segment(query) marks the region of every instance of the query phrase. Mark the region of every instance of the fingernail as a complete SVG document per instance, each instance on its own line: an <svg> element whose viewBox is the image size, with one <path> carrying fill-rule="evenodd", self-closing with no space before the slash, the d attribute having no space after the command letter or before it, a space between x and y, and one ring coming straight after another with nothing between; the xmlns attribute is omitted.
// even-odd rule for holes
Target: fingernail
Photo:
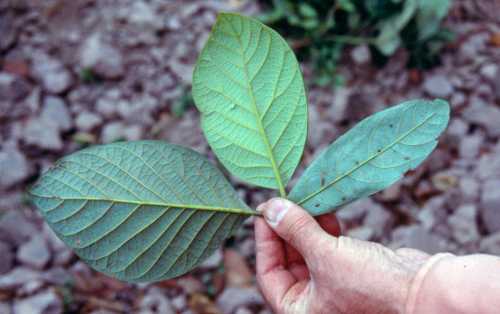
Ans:
<svg viewBox="0 0 500 314"><path fill-rule="evenodd" d="M288 210L288 204L285 200L278 198L274 198L256 208L258 212L262 212L267 222L273 227L277 226L282 219L285 215Z"/></svg>

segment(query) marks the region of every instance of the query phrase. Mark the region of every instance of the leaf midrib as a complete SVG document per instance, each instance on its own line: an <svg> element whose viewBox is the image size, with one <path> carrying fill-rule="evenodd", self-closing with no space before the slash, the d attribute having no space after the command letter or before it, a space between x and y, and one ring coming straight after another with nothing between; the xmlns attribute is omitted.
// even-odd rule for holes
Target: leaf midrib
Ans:
<svg viewBox="0 0 500 314"><path fill-rule="evenodd" d="M55 199L65 201L80 201L84 200L91 201L98 201L116 203L137 204L135 205L152 206L165 207L190 209L221 212L224 212L232 214L251 215L261 215L257 212L249 209L236 208L213 206L206 205L184 204L167 203L144 201L131 200L113 199L100 198L84 197L70 197L66 198L60 197L43 195L39 195L34 193L30 193L31 195L36 197L43 198Z"/></svg>
<svg viewBox="0 0 500 314"><path fill-rule="evenodd" d="M377 152L369 158L358 164L350 170L336 178L331 182L325 185L316 191L310 194L296 204L301 205L322 192L327 189L334 185L341 180L350 175L357 170L367 164L367 163L383 154L389 149L401 141L417 129L423 125L433 117L436 114L434 113L428 117L421 122L413 127L384 148Z"/></svg>
<svg viewBox="0 0 500 314"><path fill-rule="evenodd" d="M238 33L234 28L231 22L228 19L228 23L235 34L235 38L237 39L239 46L240 53L242 58L243 64L242 68L243 68L245 76L245 83L247 90L251 97L252 109L256 117L257 124L258 130L264 142L266 149L267 154L270 160L272 169L278 186L279 192L281 197L286 198L286 193L284 185L282 181L281 175L277 166L273 151L263 125L262 122L262 117L259 112L255 98L254 92L249 78L247 65L247 61L243 50L243 46ZM269 47L267 54L272 47ZM272 40L270 38L270 46Z"/></svg>

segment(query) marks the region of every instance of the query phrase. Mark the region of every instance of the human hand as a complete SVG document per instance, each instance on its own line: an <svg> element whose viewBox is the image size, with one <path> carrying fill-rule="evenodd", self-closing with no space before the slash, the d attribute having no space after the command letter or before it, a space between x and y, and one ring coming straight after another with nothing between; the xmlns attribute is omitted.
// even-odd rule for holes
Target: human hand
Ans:
<svg viewBox="0 0 500 314"><path fill-rule="evenodd" d="M410 285L417 272L429 256L422 252L411 249L402 249L394 251L379 244L340 236L340 225L332 213L316 217L317 221L300 207L285 199L274 198L256 208L266 218L257 218L255 226L257 261L257 280L264 296L275 312L279 314L305 313L309 314L324 313L332 314L339 313L403 313Z"/></svg>

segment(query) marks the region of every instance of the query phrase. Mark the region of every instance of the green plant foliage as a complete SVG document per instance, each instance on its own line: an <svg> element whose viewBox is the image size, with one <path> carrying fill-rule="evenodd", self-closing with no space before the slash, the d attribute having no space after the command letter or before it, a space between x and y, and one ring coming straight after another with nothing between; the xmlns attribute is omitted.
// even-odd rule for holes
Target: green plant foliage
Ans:
<svg viewBox="0 0 500 314"><path fill-rule="evenodd" d="M433 151L437 144L437 138L446 127L449 119L449 108L448 103L442 100L429 101L419 100L405 102L375 114L367 118L343 135L327 148L305 171L289 195L290 199L296 202L315 215L324 213L359 198L368 196L389 186L401 178L404 173L416 167Z"/></svg>
<svg viewBox="0 0 500 314"><path fill-rule="evenodd" d="M133 141L94 146L64 157L42 176L30 191L31 199L55 233L87 263L96 270L125 281L146 282L162 280L181 275L197 266L230 236L246 217L259 214L242 202L222 174L204 157L189 149L159 141ZM252 184L279 190L281 196L286 197L286 186L302 155L307 129L307 108L304 87L298 63L286 43L277 33L255 20L233 14L221 14L199 58L193 76L193 96L202 117L202 128L214 152L231 173ZM291 192L290 197L315 215L333 210L340 205L383 189L424 160L436 146L437 138L448 123L449 105L443 100L428 101L417 100L407 102L378 113L366 119L337 140L310 165ZM320 12L308 6L302 6L299 14L313 18ZM344 10L352 10L351 1L346 0L341 3Z"/></svg>
<svg viewBox="0 0 500 314"><path fill-rule="evenodd" d="M384 61L400 47L406 48L409 52L409 67L427 68L439 62L439 52L446 42L453 38L444 35L444 31L441 27L441 22L448 12L451 4L451 0L336 0L332 1L312 0L260 0L269 11L260 17L267 24L276 29L291 41L292 46L298 54L299 60L311 60L316 72L315 82L320 85L332 84L335 79L333 73L346 45L354 45L365 44L370 45L375 53Z"/></svg>
<svg viewBox="0 0 500 314"><path fill-rule="evenodd" d="M87 263L97 270L125 281L155 281L180 275L192 269L212 253L247 216L256 213L239 200L234 190L219 171L204 157L189 149L158 141L137 141L116 143L89 148L65 157L43 176L30 192L37 207L57 235Z"/></svg>
<svg viewBox="0 0 500 314"><path fill-rule="evenodd" d="M202 128L211 147L224 166L232 173L242 179L256 185L280 190L280 195L285 196L285 187L300 160L305 142L307 129L307 106L303 81L299 66L293 53L279 34L254 19L244 17L234 14L220 14L209 38L199 57L193 76L193 94L196 105L202 115Z"/></svg>

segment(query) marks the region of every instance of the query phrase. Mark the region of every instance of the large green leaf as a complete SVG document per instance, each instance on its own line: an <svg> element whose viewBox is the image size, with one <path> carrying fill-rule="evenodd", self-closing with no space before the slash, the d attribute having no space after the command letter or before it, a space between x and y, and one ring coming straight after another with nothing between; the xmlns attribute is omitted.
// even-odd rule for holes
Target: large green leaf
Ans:
<svg viewBox="0 0 500 314"><path fill-rule="evenodd" d="M417 22L419 33L419 40L425 40L431 37L438 32L442 20L446 15L451 5L451 0L420 0L418 3Z"/></svg>
<svg viewBox="0 0 500 314"><path fill-rule="evenodd" d="M280 190L281 195L285 195L285 187L300 160L305 142L307 126L307 107L304 86L299 66L293 53L284 40L274 31L256 20L234 14L219 14L209 38L198 59L193 76L193 94L196 105L202 114L202 127L208 142L219 159L232 174L246 181L256 185Z"/></svg>
<svg viewBox="0 0 500 314"><path fill-rule="evenodd" d="M433 150L437 144L437 138L446 127L449 119L449 104L442 100L427 101L423 100L408 101L375 114L365 119L339 138L332 144L308 167L288 197L305 208L314 215L321 214L332 210L341 205L372 194L385 188L397 181L406 171L416 168Z"/></svg>
<svg viewBox="0 0 500 314"><path fill-rule="evenodd" d="M189 149L158 141L136 141L97 146L77 152L62 159L50 170L44 174L30 192L36 205L56 234L86 262L95 269L125 281L156 281L180 275L192 269L215 250L247 216L255 213L240 201L233 189L220 172L204 157Z"/></svg>

